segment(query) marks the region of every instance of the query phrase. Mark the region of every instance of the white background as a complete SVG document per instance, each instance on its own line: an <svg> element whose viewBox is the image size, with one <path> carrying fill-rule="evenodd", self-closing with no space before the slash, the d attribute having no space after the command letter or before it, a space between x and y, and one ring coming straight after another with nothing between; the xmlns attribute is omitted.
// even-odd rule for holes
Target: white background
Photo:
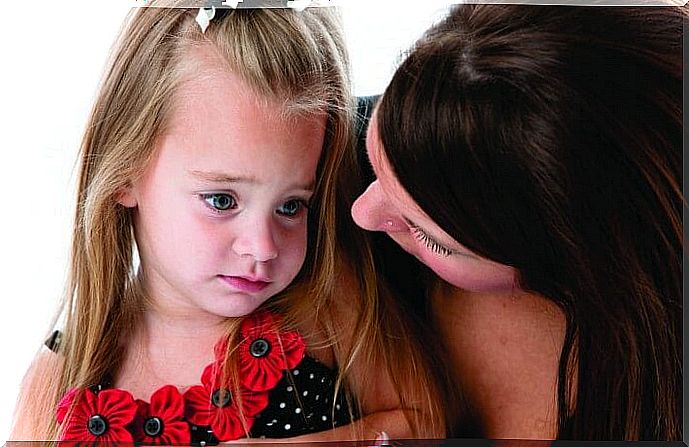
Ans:
<svg viewBox="0 0 689 447"><path fill-rule="evenodd" d="M13 410L23 374L42 343L65 283L76 174L76 155L82 132L109 49L132 2L123 0L102 0L96 3L70 0L34 2L6 6L0 29L0 225L0 443L8 438ZM401 54L429 25L442 16L449 1L344 0L340 2L352 59L355 93L361 95L381 93L393 72Z"/></svg>

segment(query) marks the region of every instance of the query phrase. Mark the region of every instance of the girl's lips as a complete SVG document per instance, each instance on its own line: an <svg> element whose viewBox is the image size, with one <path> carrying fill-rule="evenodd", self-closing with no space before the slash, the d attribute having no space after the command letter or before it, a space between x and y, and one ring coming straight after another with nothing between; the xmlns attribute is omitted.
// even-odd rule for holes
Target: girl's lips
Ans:
<svg viewBox="0 0 689 447"><path fill-rule="evenodd" d="M229 276L219 275L220 279L234 288L240 291L248 293L256 293L261 291L270 284L270 282L262 281L253 281L242 277L236 276Z"/></svg>

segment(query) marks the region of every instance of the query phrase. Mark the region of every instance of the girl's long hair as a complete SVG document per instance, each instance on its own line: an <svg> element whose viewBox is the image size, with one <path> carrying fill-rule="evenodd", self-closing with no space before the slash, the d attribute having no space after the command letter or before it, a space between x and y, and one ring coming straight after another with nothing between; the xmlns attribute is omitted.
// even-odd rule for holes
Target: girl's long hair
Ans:
<svg viewBox="0 0 689 447"><path fill-rule="evenodd" d="M165 132L179 85L191 76L204 75L195 71L189 57L194 47L211 45L225 62L258 95L285 105L285 113L295 117L327 113L327 128L309 220L307 260L293 287L268 304L284 313L286 324L297 325L302 318L316 318L338 355L340 381L346 383L352 364L374 358L381 359L395 380L402 402L431 416L423 421L410 412L410 421L422 437L439 432L443 428L424 429L442 413L430 378L414 376L414 369L430 367L417 342L405 331L407 320L376 277L367 238L351 227L348 207L357 181L357 166L351 161L354 107L348 80L348 59L338 15L330 8L239 10L218 9L204 34L194 19L198 9L159 7L176 5L162 1L132 11L114 49L89 120L81 148L77 203L67 293L61 309L63 335L59 350L63 367L39 395L31 397L39 410L35 439L55 439L60 432L53 415L56 403L69 388L94 386L106 377L116 375L125 353L127 338L140 324L147 303L134 266L135 244L131 211L117 203L118 194L143 174L155 154L156 141ZM357 278L356 289L349 292L358 316L352 346L343 349L328 314L329 304L337 294L335 279L349 269ZM227 319L227 337L236 342L240 319ZM407 341L390 350L390 334ZM232 374L233 355L229 355L225 370Z"/></svg>
<svg viewBox="0 0 689 447"><path fill-rule="evenodd" d="M558 437L582 440L628 439L681 440L682 364L682 208L682 34L687 12L680 7L565 7L486 5L460 5L422 37L396 72L381 101L378 116L381 141L397 178L422 209L446 232L475 253L518 270L521 288L555 301L566 315L566 328L558 375Z"/></svg>

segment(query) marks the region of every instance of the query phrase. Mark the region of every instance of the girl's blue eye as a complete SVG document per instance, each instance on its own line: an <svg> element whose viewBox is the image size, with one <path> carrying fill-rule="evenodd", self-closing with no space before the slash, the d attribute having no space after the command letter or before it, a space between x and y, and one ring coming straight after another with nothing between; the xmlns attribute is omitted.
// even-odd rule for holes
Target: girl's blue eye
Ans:
<svg viewBox="0 0 689 447"><path fill-rule="evenodd" d="M278 213L285 216L289 217L293 217L297 215L306 205L305 201L294 199L286 202L278 209Z"/></svg>
<svg viewBox="0 0 689 447"><path fill-rule="evenodd" d="M212 193L208 194L202 194L202 197L205 202L216 211L225 211L236 207L236 200L232 195L224 193Z"/></svg>

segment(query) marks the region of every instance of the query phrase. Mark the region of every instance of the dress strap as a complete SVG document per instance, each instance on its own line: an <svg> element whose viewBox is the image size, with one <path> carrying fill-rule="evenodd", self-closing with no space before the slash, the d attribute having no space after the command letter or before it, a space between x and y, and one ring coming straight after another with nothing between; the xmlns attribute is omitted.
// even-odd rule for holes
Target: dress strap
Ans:
<svg viewBox="0 0 689 447"><path fill-rule="evenodd" d="M47 347L53 352L57 353L60 346L61 341L62 337L62 332L59 330L54 330L52 334L46 339L44 343L46 347Z"/></svg>

